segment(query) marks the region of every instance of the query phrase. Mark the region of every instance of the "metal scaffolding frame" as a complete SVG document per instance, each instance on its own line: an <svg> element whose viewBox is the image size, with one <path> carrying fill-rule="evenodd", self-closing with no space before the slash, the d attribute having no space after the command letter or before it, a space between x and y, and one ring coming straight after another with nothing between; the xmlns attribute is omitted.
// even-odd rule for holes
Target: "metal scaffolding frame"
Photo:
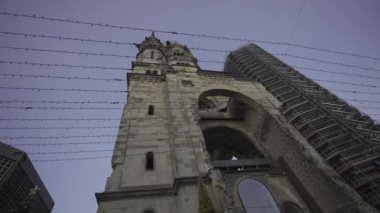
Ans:
<svg viewBox="0 0 380 213"><path fill-rule="evenodd" d="M375 207L380 210L380 126L376 125L374 121L327 90L254 44L250 44L230 54L226 66L226 70L234 73L238 76L259 82L282 103L280 111L288 120L307 140L327 163L341 176L343 180L360 194L362 198Z"/></svg>

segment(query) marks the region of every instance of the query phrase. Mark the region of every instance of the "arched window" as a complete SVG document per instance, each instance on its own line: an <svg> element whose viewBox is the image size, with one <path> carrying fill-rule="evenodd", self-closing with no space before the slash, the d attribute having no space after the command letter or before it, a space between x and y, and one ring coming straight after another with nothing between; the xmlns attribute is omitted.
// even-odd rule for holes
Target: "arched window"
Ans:
<svg viewBox="0 0 380 213"><path fill-rule="evenodd" d="M148 108L148 115L154 115L154 106L153 105L149 105Z"/></svg>
<svg viewBox="0 0 380 213"><path fill-rule="evenodd" d="M285 213L303 213L303 212L300 207L299 207L295 204L291 202L285 202L282 207L282 212Z"/></svg>
<svg viewBox="0 0 380 213"><path fill-rule="evenodd" d="M243 179L239 184L238 189L238 193L242 204L246 213L252 213L256 212L265 213L280 213L280 212L271 194L265 185L256 180L252 179Z"/></svg>
<svg viewBox="0 0 380 213"><path fill-rule="evenodd" d="M154 170L154 156L153 152L147 152L146 155L146 170Z"/></svg>

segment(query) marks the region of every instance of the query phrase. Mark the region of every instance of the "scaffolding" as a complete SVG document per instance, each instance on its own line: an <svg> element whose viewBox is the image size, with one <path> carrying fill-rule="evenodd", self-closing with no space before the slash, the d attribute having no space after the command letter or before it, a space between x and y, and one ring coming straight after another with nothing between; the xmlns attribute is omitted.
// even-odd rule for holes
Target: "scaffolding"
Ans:
<svg viewBox="0 0 380 213"><path fill-rule="evenodd" d="M266 89L281 102L281 112L288 120L307 140L327 163L341 176L343 180L360 194L363 199L380 210L380 158L379 151L380 143L380 126L376 125L374 121L327 90L254 44L250 44L230 54L226 66L226 70L235 73L240 77L244 77L261 83Z"/></svg>

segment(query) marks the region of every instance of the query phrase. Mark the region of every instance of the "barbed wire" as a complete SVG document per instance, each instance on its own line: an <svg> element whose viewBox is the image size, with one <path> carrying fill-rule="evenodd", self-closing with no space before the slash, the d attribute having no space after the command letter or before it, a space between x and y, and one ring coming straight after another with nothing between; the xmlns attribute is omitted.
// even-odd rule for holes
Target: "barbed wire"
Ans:
<svg viewBox="0 0 380 213"><path fill-rule="evenodd" d="M33 78L54 78L58 79L77 80L92 80L108 81L113 81L122 82L126 81L126 80L118 78L103 78L85 77L69 76L65 76L47 75L38 75L20 74L16 74L0 73L0 76L10 77L17 78L15 77L22 78L26 78L24 77Z"/></svg>
<svg viewBox="0 0 380 213"><path fill-rule="evenodd" d="M0 129L5 130L12 130L27 129L31 130L42 129L60 129L64 130L75 129L81 130L79 129L115 129L120 127L118 126L74 126L56 127L30 127L24 126L26 127L0 127ZM143 126L135 126L138 127L145 127Z"/></svg>
<svg viewBox="0 0 380 213"><path fill-rule="evenodd" d="M60 67L75 68L79 68L85 70L95 69L106 70L134 71L133 70L133 69L128 68L116 67L108 67L96 66L80 65L58 64L32 62L24 61L26 62L16 61L1 61L0 59L0 63L6 63L10 65L26 65L33 66ZM326 73L342 75L347 76L351 76L365 78L376 79L380 80L380 77L371 75L358 74L345 72L330 71L328 70L318 69L314 68L291 65L294 68L318 72L322 72ZM40 76L26 75L22 75L24 76L13 74L15 75L9 74L0 74L0 75L12 77L38 77ZM82 80L86 80L80 77L69 77L55 76L51 78L64 78L72 80L76 79L77 80L81 79ZM105 79L89 78L89 77L86 79L91 80L97 80L116 81L120 81L120 79ZM44 75L46 76L39 75L42 77L49 78L48 75ZM356 85L353 83L345 82L343 83L348 83L352 85ZM375 85L370 85L371 88ZM340 81L335 81L338 82L342 82ZM374 87L378 87L377 85ZM328 80L323 80L326 81ZM355 84L358 85L360 84Z"/></svg>
<svg viewBox="0 0 380 213"><path fill-rule="evenodd" d="M120 118L0 118L0 121L31 121L29 122L36 121L112 121L114 120L119 121L122 119Z"/></svg>
<svg viewBox="0 0 380 213"><path fill-rule="evenodd" d="M306 70L320 72L328 73L333 74L335 74L349 76L360 77L364 78L375 79L380 80L380 77L371 75L358 74L352 73L343 72L337 71L333 71L321 69L306 67L294 65L291 66L294 68L296 68Z"/></svg>
<svg viewBox="0 0 380 213"><path fill-rule="evenodd" d="M64 50L58 50L48 49L32 48L20 47L8 46L0 45L0 48L5 49L19 50L30 51L45 52L58 53L73 54L81 56L100 56L111 57L130 58L136 58L135 56L123 55L107 53L103 53L85 52L72 51Z"/></svg>
<svg viewBox="0 0 380 213"><path fill-rule="evenodd" d="M118 42L110 40L100 40L84 38L66 37L60 36L56 36L41 34L20 33L18 32L0 31L0 34L10 35L14 35L26 37L37 38L44 38L62 40L68 40L75 41L86 42L103 43L108 44L123 45L134 46L134 44L133 43L125 42Z"/></svg>
<svg viewBox="0 0 380 213"><path fill-rule="evenodd" d="M22 36L26 38L30 37L31 38L43 38L61 40L67 40L74 41L87 42L100 43L109 44L120 45L135 46L135 44L133 43L128 42L124 42L109 40L98 40L86 38L71 37L57 36L48 35L42 34L36 34L24 33L5 31L0 31L0 34L11 35ZM223 50L206 48L190 47L188 48L194 50L198 51L213 52L228 53L232 51L228 50Z"/></svg>
<svg viewBox="0 0 380 213"><path fill-rule="evenodd" d="M22 104L29 103L27 104L36 103L44 103L63 104L110 104L114 105L121 104L125 104L128 102L110 101L68 101L62 100L64 101L48 100L0 100L0 103L24 103Z"/></svg>
<svg viewBox="0 0 380 213"><path fill-rule="evenodd" d="M98 66L80 65L61 64L43 63L33 62L23 61L25 62L18 61L14 61L0 60L0 63L4 63L12 65L14 64L21 65L41 66L52 67L62 67L71 68L90 69L111 70L118 70L122 71L133 70L131 69L119 67L110 67Z"/></svg>
<svg viewBox="0 0 380 213"><path fill-rule="evenodd" d="M132 104L142 104L138 102L130 102L132 101L127 102L123 102L112 100L114 101L89 101L91 100L83 101L77 101L57 100L23 100L15 99L13 100L0 100L0 103L4 103L8 104L13 103L30 104L37 103L42 103L63 104L72 104L76 105L97 104L112 104L110 105L125 104L129 103ZM349 101L361 103L380 103L380 101L373 100L353 99L344 99L345 101ZM193 104L197 102L191 101L174 102L172 101L167 102L163 101L148 101L147 104L156 103L160 104L161 103L174 103Z"/></svg>
<svg viewBox="0 0 380 213"><path fill-rule="evenodd" d="M94 89L78 89L58 88L47 88L27 87L0 87L0 89L15 90L20 90L41 91L51 91L72 92L91 92L112 93L130 93L130 91L126 90L114 90ZM327 89L330 91L340 92L347 93L361 94L380 95L380 92L372 92L356 90L333 89ZM140 92L161 93L179 93L183 94L200 93L198 92L188 92L190 91L184 92L178 92L172 91L168 92L156 91L144 91L139 90L133 92ZM264 92L254 91L241 91L239 92L257 93L263 94L262 93Z"/></svg>
<svg viewBox="0 0 380 213"><path fill-rule="evenodd" d="M335 54L351 56L369 59L376 60L380 60L380 58L371 56L354 53L329 49L297 44L287 42L269 41L252 39L231 37L214 35L192 33L171 31L162 30L136 27L119 25L104 23L97 23L93 22L76 20L68 19L64 19L48 17L34 15L30 15L17 13L4 12L0 12L1 15L5 15L10 16L37 19L58 22L63 22L75 24L85 25L93 27L95 26L102 27L118 29L130 30L148 32L154 32L166 34L187 36L197 38L208 38L212 39L233 41L244 42L264 43L266 44L286 46L291 46L310 50L326 52Z"/></svg>
<svg viewBox="0 0 380 213"><path fill-rule="evenodd" d="M97 156L95 157L86 157L70 158L65 158L49 159L41 159L31 160L34 162L52 162L65 161L69 161L86 160L103 159L112 158L112 156Z"/></svg>
<svg viewBox="0 0 380 213"><path fill-rule="evenodd" d="M120 121L124 119L120 118L65 118L21 118L15 117L13 118L0 118L0 121L26 121L30 122L37 121ZM128 119L140 119L138 120L145 119L166 119L170 117L160 116L159 117L155 116L156 117L128 117ZM370 107L364 106L359 108L378 109L380 109L380 107L374 107L368 106ZM178 118L195 118L191 116L181 116L179 117L175 117Z"/></svg>
<svg viewBox="0 0 380 213"><path fill-rule="evenodd" d="M86 145L90 145L107 144L115 144L115 141L102 141L100 142L74 142L56 143L30 143L24 144L26 143L22 143L16 144L18 143L13 144L13 143L9 145L16 146L21 146L19 147L26 146L68 146L75 145L73 146Z"/></svg>
<svg viewBox="0 0 380 213"><path fill-rule="evenodd" d="M126 80L125 79L115 78L103 78L83 77L62 76L48 75L37 75L17 74L6 74L8 73L2 74L0 72L0 76L10 77L17 78L22 78L26 77L35 78L55 78L59 79L76 80L98 80L110 82L111 81L122 82L126 82ZM329 80L321 79L317 79L309 78L312 80L319 82L326 82L339 84L343 84L355 86L370 87L376 88L380 88L380 85L363 84L341 81ZM233 82L226 82L223 84L241 84L243 83Z"/></svg>
<svg viewBox="0 0 380 213"><path fill-rule="evenodd" d="M137 57L129 55L124 55L105 53L82 52L75 51L61 50L42 49L36 48L17 47L9 46L4 46L0 45L0 48L9 49L20 50L31 51L48 52L59 53L63 53L74 54L82 56L100 56L117 57L134 59ZM329 64L336 65L364 70L374 71L379 72L380 70L375 68L359 66L357 65L352 65L338 62L323 60L315 58L295 55L283 53L278 53L280 54L272 54L274 55L291 57L299 59L312 61L320 63L324 63ZM198 62L211 63L224 63L226 62L214 60L198 60ZM207 49L210 51L218 52L220 51L225 52L223 51L225 50ZM198 50L202 48L195 48L196 49Z"/></svg>
<svg viewBox="0 0 380 213"><path fill-rule="evenodd" d="M115 141L92 141L88 142L66 142L62 143L62 142L55 143L51 142L47 143L22 143L16 144L18 143L13 143L10 145L17 146L64 146L69 145L67 146L74 145L85 145L110 144L114 144L117 142ZM145 139L141 140L137 139L133 139L134 142L139 141L143 141L148 142L146 141L163 140L168 140L168 138L157 138L155 139L148 139L150 140Z"/></svg>
<svg viewBox="0 0 380 213"><path fill-rule="evenodd" d="M126 90L114 90L96 89L77 89L59 88L43 88L25 87L0 87L0 89L17 90L21 90L40 91L57 91L76 92L93 92L112 93L128 93L128 91Z"/></svg>
<svg viewBox="0 0 380 213"><path fill-rule="evenodd" d="M31 51L44 52L60 53L77 55L82 56L97 56L114 57L125 58L136 59L136 56L128 55L113 54L109 53L105 53L97 52L98 53L92 52L84 52L76 51L62 50L44 49L38 48L20 47L8 46L0 45L0 48L5 49L19 50L23 50L27 52ZM229 52L231 51L214 49L197 48L195 47L190 49L196 50L214 52ZM223 61L211 60L197 60L198 62L211 63L224 63ZM138 58L148 58L146 57L141 57L141 56Z"/></svg>
<svg viewBox="0 0 380 213"><path fill-rule="evenodd" d="M31 106L22 106L24 107L16 106L0 106L0 109L13 109L30 110L34 109L49 110L119 110L124 108L122 107L49 107Z"/></svg>
<svg viewBox="0 0 380 213"><path fill-rule="evenodd" d="M325 60L318 59L316 58L300 56L289 54L279 54L281 55L290 57L305 60L312 61L320 63L330 64L335 65L346 67L359 69L362 70L372 71L376 72L380 72L380 69L373 68L369 67L366 67L354 65L337 62Z"/></svg>
<svg viewBox="0 0 380 213"><path fill-rule="evenodd" d="M90 153L108 152L110 152L117 151L118 149L102 149L98 150L85 150L67 151L59 151L41 152L27 152L28 155L48 155L55 154L53 155L62 154L73 154Z"/></svg>
<svg viewBox="0 0 380 213"><path fill-rule="evenodd" d="M60 139L79 138L99 138L116 137L116 135L114 134L104 134L102 135L74 135L56 136L0 136L1 139L12 140L16 140L23 139L21 140L28 139L37 139L41 140L46 139ZM119 136L124 136L122 135L121 135Z"/></svg>
<svg viewBox="0 0 380 213"><path fill-rule="evenodd" d="M129 55L124 55L105 53L82 52L75 51L61 50L42 49L36 48L17 47L9 46L4 46L0 45L0 48L19 50L32 51L46 52L63 53L73 54L87 56L102 56L117 57L134 59L137 57ZM282 56L287 56L299 59L312 61L320 63L323 63L335 65L346 67L354 68L364 70L379 72L380 70L375 68L361 66L348 64L339 62L323 60L315 58L295 55L284 53L276 53L278 54L273 54L271 55ZM208 49L202 48L192 47L189 49L198 50L208 51L215 52L222 52L227 53L233 51L214 49ZM225 63L224 61L210 60L198 60L198 62L209 63Z"/></svg>

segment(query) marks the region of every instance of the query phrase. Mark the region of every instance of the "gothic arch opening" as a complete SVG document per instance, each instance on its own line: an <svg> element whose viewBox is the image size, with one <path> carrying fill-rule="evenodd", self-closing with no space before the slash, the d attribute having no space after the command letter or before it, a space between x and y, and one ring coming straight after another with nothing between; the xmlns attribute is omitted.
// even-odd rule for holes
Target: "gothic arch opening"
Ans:
<svg viewBox="0 0 380 213"><path fill-rule="evenodd" d="M204 138L206 143L206 147L210 157L211 163L216 169L242 172L243 171L252 171L260 169L266 169L270 168L270 164L269 160L264 158L264 154L258 150L248 136L252 128L250 121L255 115L258 106L255 101L241 93L229 90L221 89L212 89L201 93L198 99L199 114L201 119L200 122Z"/></svg>
<svg viewBox="0 0 380 213"><path fill-rule="evenodd" d="M250 109L249 105L252 100L245 96L240 93L229 90L219 89L214 89L203 92L199 97L198 102L199 114L202 119L219 119L226 120L224 119L235 120L244 120L245 112Z"/></svg>
<svg viewBox="0 0 380 213"><path fill-rule="evenodd" d="M203 134L206 142L206 146L210 156L210 160L222 160L243 159L249 159L264 158L263 154L259 152L253 144L248 137L238 130L233 129L228 127L212 127L214 128L209 128L203 131Z"/></svg>

